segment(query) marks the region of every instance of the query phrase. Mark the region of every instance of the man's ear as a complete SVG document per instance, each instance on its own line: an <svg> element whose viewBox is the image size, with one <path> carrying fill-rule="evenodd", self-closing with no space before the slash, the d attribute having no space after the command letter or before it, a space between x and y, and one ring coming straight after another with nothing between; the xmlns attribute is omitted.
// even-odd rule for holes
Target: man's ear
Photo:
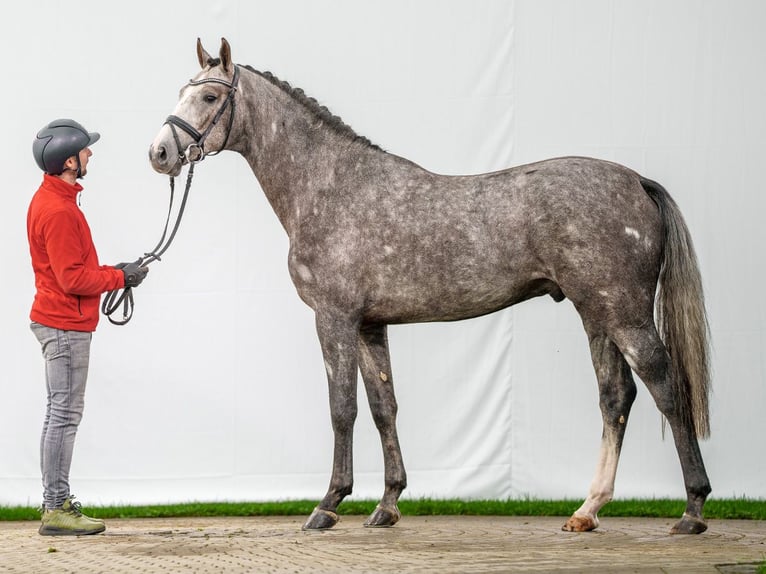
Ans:
<svg viewBox="0 0 766 574"><path fill-rule="evenodd" d="M69 170L73 172L77 173L80 166L78 159L78 155L71 156L65 161L63 166L65 170Z"/></svg>

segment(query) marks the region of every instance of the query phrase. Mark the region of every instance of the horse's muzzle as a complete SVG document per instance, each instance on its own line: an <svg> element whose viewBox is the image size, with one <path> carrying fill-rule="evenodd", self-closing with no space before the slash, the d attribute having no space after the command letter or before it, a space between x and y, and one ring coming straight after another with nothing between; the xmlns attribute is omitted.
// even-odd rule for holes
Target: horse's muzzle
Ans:
<svg viewBox="0 0 766 574"><path fill-rule="evenodd" d="M175 150L169 150L167 146L162 143L155 142L150 147L148 153L150 162L154 170L161 174L176 176L181 172L183 160Z"/></svg>

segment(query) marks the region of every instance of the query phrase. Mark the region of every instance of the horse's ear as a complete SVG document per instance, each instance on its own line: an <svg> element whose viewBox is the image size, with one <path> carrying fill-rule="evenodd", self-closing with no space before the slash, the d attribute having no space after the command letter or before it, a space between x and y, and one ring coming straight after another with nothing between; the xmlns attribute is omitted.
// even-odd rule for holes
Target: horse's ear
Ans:
<svg viewBox="0 0 766 574"><path fill-rule="evenodd" d="M207 65L211 57L210 56L203 47L199 37L197 40L197 55L200 66L203 68Z"/></svg>
<svg viewBox="0 0 766 574"><path fill-rule="evenodd" d="M232 61L231 56L231 50L230 46L228 42L225 38L221 38L221 45L219 55L223 68L228 72L232 71L231 70L231 65Z"/></svg>

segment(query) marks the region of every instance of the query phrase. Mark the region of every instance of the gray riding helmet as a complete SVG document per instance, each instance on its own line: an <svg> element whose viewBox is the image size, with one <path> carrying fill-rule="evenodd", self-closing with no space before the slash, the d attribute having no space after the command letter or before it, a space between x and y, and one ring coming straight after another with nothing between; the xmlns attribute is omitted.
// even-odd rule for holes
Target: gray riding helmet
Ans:
<svg viewBox="0 0 766 574"><path fill-rule="evenodd" d="M33 155L38 166L46 173L53 175L61 174L64 170L64 164L69 157L77 156L80 151L94 143L100 138L100 134L96 132L89 132L79 123L71 119L62 118L52 121L39 131L33 143Z"/></svg>

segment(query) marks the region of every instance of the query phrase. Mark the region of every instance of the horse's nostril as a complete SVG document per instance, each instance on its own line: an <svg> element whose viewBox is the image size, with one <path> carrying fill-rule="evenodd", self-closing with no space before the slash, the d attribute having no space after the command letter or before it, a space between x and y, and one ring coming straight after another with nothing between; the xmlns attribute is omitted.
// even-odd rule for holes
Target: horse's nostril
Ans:
<svg viewBox="0 0 766 574"><path fill-rule="evenodd" d="M162 162L166 161L167 157L167 152L164 146L160 146L158 150L158 157Z"/></svg>

